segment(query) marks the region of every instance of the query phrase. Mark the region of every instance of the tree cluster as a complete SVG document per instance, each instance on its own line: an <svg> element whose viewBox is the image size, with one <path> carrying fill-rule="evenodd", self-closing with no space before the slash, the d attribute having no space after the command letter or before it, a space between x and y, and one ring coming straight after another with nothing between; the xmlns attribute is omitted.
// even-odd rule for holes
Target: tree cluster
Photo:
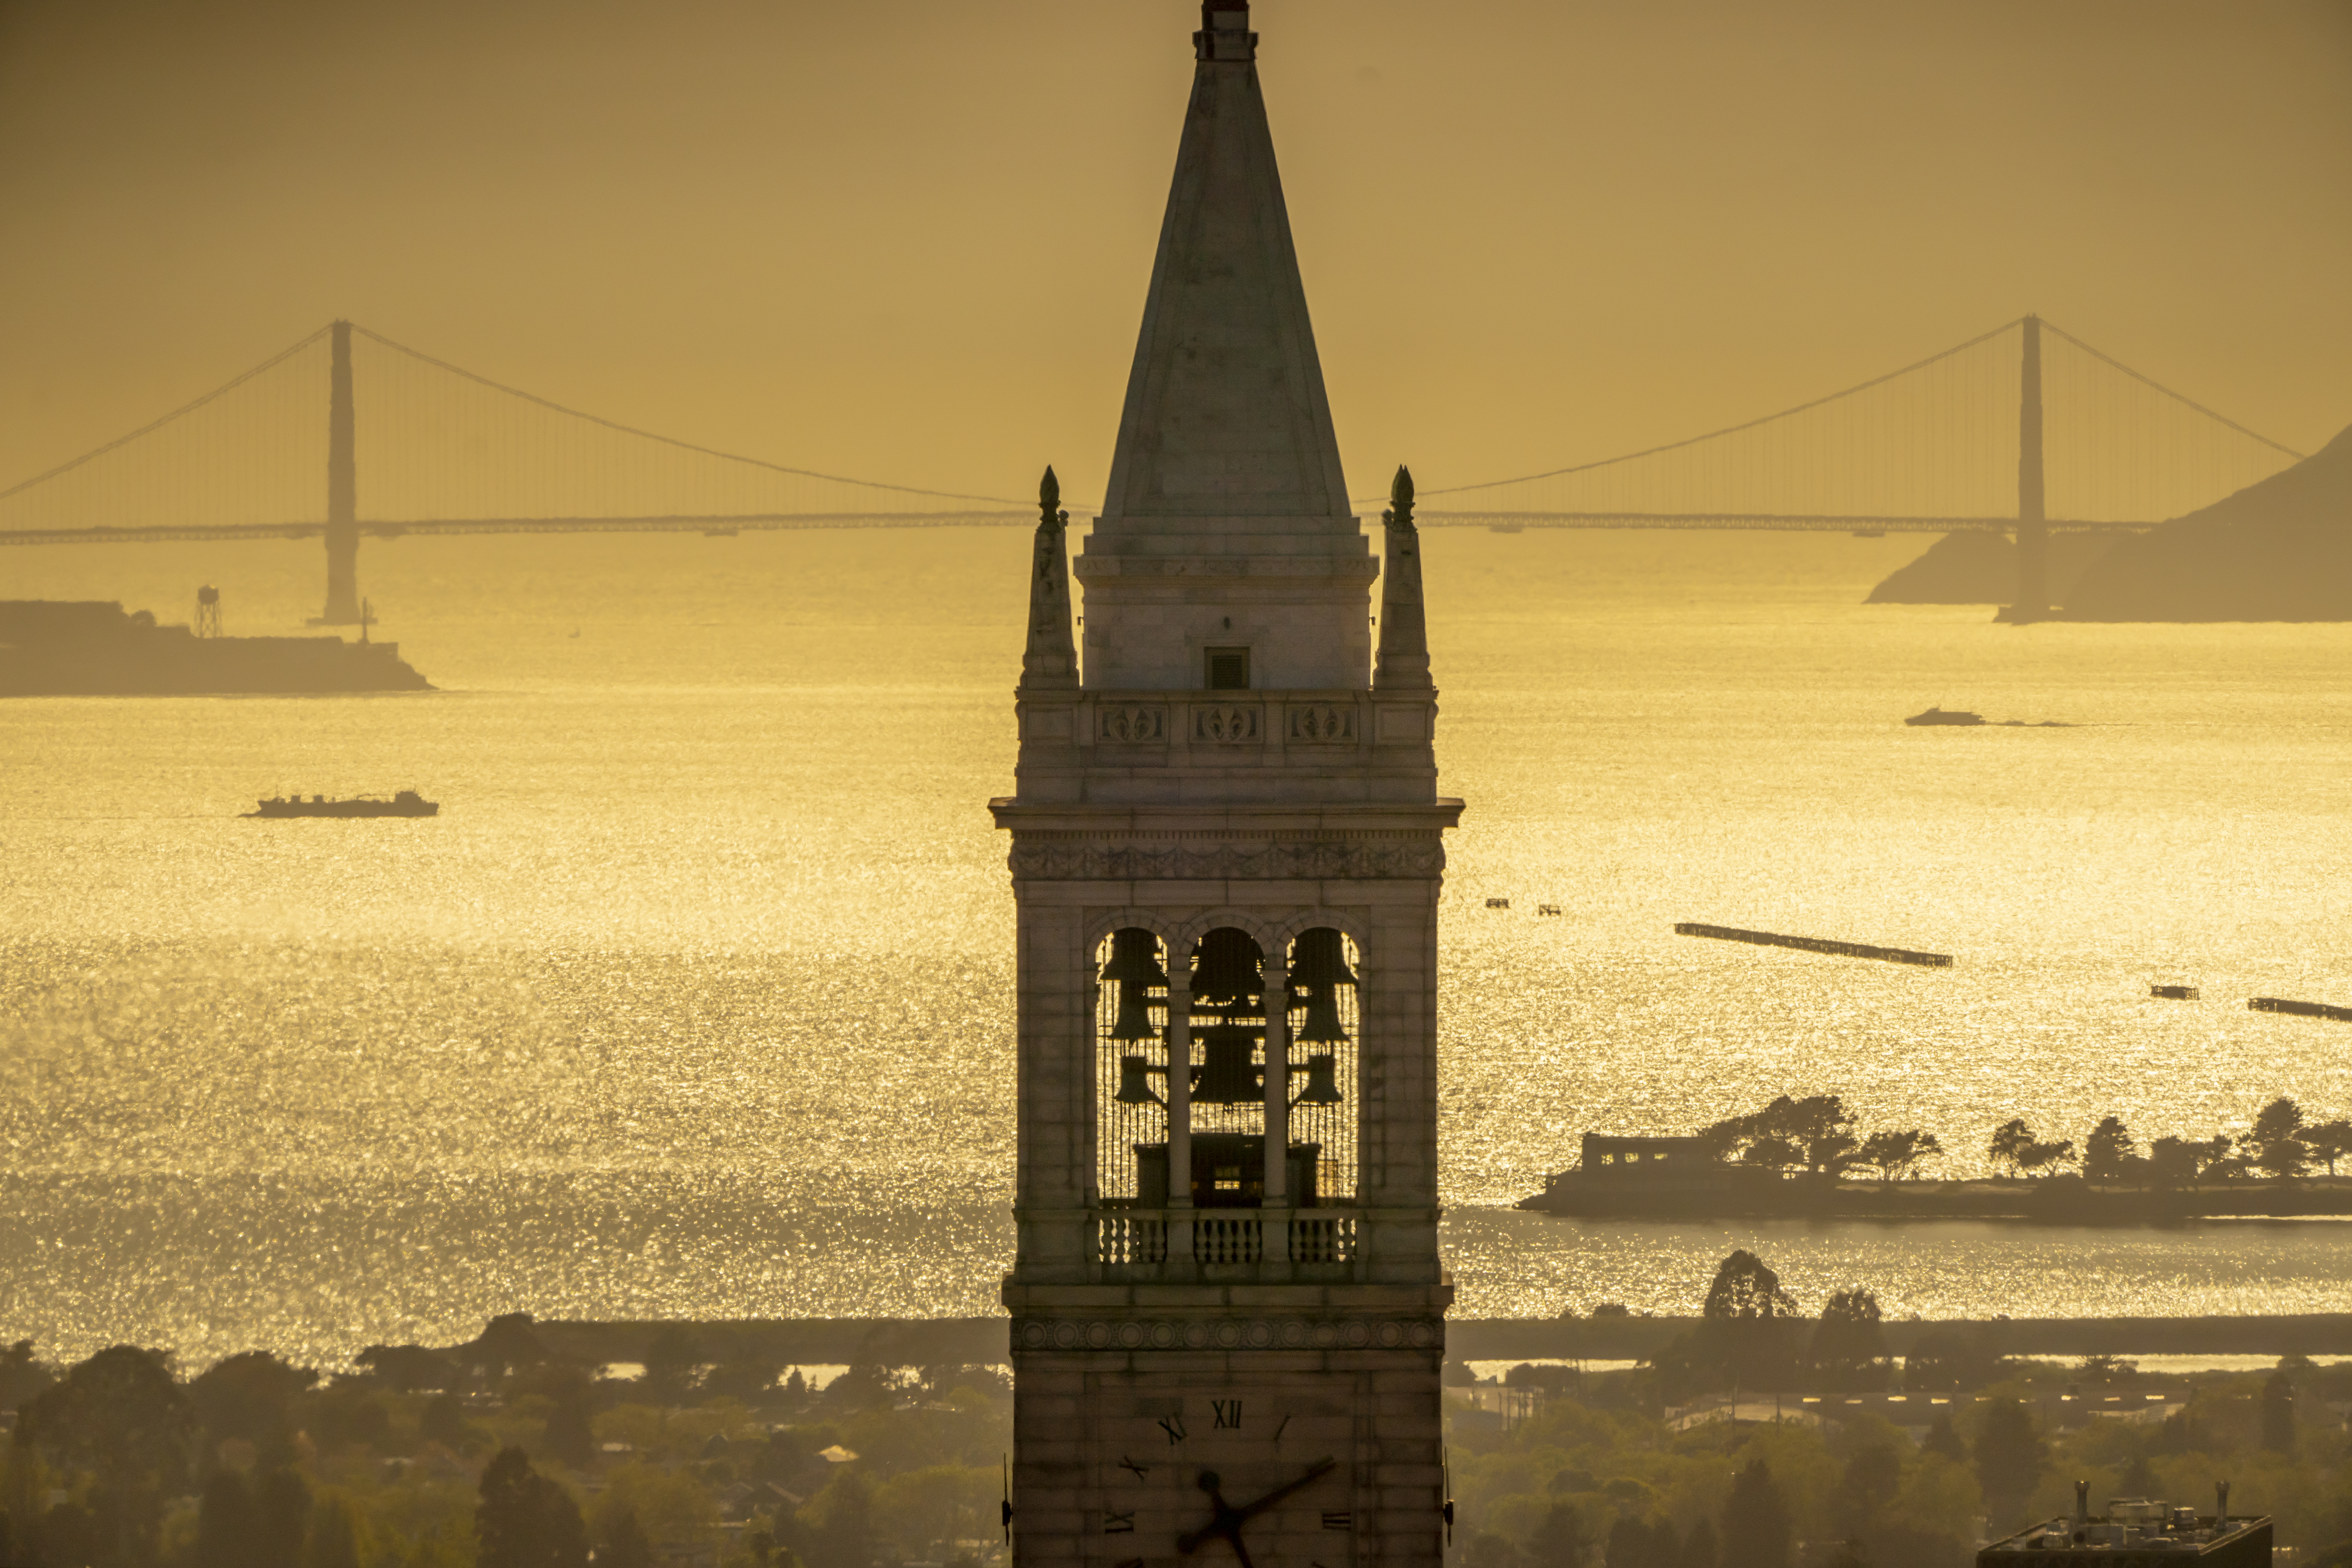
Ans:
<svg viewBox="0 0 2352 1568"><path fill-rule="evenodd" d="M2295 1100L2281 1096L2266 1104L2242 1133L2220 1133L2202 1141L2167 1135L2151 1141L2143 1154L2132 1131L2118 1115L2105 1115L2089 1135L2080 1159L2082 1176L2094 1184L2175 1187L2260 1174L2274 1177L2298 1177L2323 1164L2332 1177L2339 1160L2352 1154L2352 1120L2309 1123ZM2047 1173L2075 1160L2073 1142L2040 1142L2023 1121L2015 1119L1995 1131L1989 1150L1995 1163L2022 1175Z"/></svg>
<svg viewBox="0 0 2352 1568"><path fill-rule="evenodd" d="M1834 1094L1798 1099L1782 1094L1759 1111L1719 1121L1698 1132L1714 1158L1784 1170L1801 1168L1816 1176L1839 1177L1854 1169L1874 1170L1884 1181L1916 1177L1926 1162L1944 1152L1936 1135L1917 1130L1860 1132L1856 1118Z"/></svg>
<svg viewBox="0 0 2352 1568"><path fill-rule="evenodd" d="M1000 1457L1010 1446L1010 1385L992 1368L851 1369L815 1390L774 1364L704 1360L688 1331L666 1331L647 1351L644 1376L624 1379L551 1356L528 1318L511 1316L455 1351L373 1346L352 1373L326 1378L259 1352L233 1356L184 1379L166 1352L115 1346L66 1369L45 1366L24 1342L0 1352L0 1402L18 1412L0 1468L0 1568L638 1568L716 1551L719 1568L858 1568L914 1559L973 1568L995 1539Z"/></svg>

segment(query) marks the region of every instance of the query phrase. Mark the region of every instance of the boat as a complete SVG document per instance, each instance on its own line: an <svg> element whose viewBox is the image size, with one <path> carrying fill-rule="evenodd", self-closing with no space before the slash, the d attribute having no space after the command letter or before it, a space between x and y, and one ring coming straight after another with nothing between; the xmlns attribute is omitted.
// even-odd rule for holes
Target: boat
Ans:
<svg viewBox="0 0 2352 1568"><path fill-rule="evenodd" d="M1982 726L1986 721L1979 714L1965 711L1947 710L1932 706L1922 713L1907 717L1904 721L1908 726Z"/></svg>
<svg viewBox="0 0 2352 1568"><path fill-rule="evenodd" d="M425 800L415 790L402 790L387 801L374 796L330 801L324 795L315 795L306 800L299 796L265 798L257 803L257 810L244 815L249 817L276 818L308 817L374 817L384 816L420 817L437 816L439 804Z"/></svg>

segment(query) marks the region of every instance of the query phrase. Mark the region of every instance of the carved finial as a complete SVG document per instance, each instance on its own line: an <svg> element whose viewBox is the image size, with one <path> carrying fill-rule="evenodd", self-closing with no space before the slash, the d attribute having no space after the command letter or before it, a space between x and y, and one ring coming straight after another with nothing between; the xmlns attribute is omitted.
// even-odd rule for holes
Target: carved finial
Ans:
<svg viewBox="0 0 2352 1568"><path fill-rule="evenodd" d="M1374 678L1375 690L1415 694L1432 690L1417 533L1412 516L1415 489L1408 468L1400 464L1391 485L1391 506L1382 513L1387 542L1381 577L1382 597Z"/></svg>
<svg viewBox="0 0 2352 1568"><path fill-rule="evenodd" d="M1412 511L1414 501L1414 484L1408 468L1401 463L1392 480L1391 498L1394 515L1394 525L1407 529L1413 528Z"/></svg>
<svg viewBox="0 0 2352 1568"><path fill-rule="evenodd" d="M1068 513L1061 509L1058 478L1048 465L1039 484L1040 519L1034 535L1028 638L1023 662L1022 688L1027 690L1076 686L1077 664L1074 641L1065 532Z"/></svg>
<svg viewBox="0 0 2352 1568"><path fill-rule="evenodd" d="M1049 463L1044 473L1039 492L1042 524L1053 528L1066 520L1066 514L1059 511L1059 486L1056 475Z"/></svg>

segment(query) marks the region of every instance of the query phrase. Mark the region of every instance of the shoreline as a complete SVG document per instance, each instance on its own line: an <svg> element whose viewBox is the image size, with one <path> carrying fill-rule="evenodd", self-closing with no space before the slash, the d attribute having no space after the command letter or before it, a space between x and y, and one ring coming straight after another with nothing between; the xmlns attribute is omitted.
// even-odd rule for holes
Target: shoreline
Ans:
<svg viewBox="0 0 2352 1568"><path fill-rule="evenodd" d="M1003 1363L1010 1360L1010 1316L948 1319L870 1319L541 1321L530 1327L552 1355L595 1363L642 1362L656 1335L679 1328L692 1332L699 1354L714 1362L763 1357L784 1364L918 1364ZM2352 1355L2352 1312L2252 1316L1889 1320L1878 1325L1889 1355L1907 1355L1923 1337L1940 1332L1979 1337L1999 1354L2015 1356L2283 1355ZM1696 1316L1611 1316L1559 1319L1450 1319L1444 1353L1449 1360L1648 1360L1704 1321Z"/></svg>

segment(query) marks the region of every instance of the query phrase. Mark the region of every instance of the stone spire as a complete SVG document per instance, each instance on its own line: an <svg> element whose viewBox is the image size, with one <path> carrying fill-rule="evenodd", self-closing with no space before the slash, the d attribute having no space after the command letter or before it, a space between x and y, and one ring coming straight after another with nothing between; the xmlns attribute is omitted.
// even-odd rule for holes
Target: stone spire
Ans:
<svg viewBox="0 0 2352 1568"><path fill-rule="evenodd" d="M1408 468L1401 464L1392 480L1391 508L1383 513L1386 557L1373 689L1381 692L1427 691L1432 688L1417 531L1413 521L1414 486Z"/></svg>
<svg viewBox="0 0 2352 1568"><path fill-rule="evenodd" d="M1086 635L1087 683L1135 688L1199 687L1205 650L1227 645L1253 649L1252 686L1292 689L1363 687L1370 660L1370 546L1351 510L1276 165L1244 0L1208 0L1194 43L1196 68L1101 512L1075 566L1090 596Z"/></svg>
<svg viewBox="0 0 2352 1568"><path fill-rule="evenodd" d="M1246 5L1213 0L1194 37L1197 67L1099 526L1116 535L1128 519L1318 518L1336 530L1350 529L1347 493L1262 96Z"/></svg>
<svg viewBox="0 0 2352 1568"><path fill-rule="evenodd" d="M1027 640L1023 661L1022 688L1027 689L1065 687L1074 688L1079 683L1072 633L1071 603L1065 544L1067 513L1059 509L1059 481L1049 465L1040 484L1041 516L1034 536Z"/></svg>

